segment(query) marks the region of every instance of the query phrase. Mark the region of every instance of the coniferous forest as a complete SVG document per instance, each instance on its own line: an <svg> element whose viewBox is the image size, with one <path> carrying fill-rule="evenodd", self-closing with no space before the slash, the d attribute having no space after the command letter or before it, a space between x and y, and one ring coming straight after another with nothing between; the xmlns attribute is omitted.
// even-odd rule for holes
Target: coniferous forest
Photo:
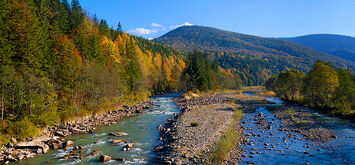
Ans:
<svg viewBox="0 0 355 165"><path fill-rule="evenodd" d="M64 122L75 118L105 111L120 106L146 100L151 95L174 91L201 90L201 91L219 88L237 88L241 85L240 78L229 70L225 70L196 51L188 55L151 41L125 33L118 21L116 27L109 27L106 21L84 12L78 0L73 0L70 5L67 0L0 0L0 7L0 86L1 119L0 128L0 143L5 143L12 135L19 139L39 135L40 129L49 124Z"/></svg>

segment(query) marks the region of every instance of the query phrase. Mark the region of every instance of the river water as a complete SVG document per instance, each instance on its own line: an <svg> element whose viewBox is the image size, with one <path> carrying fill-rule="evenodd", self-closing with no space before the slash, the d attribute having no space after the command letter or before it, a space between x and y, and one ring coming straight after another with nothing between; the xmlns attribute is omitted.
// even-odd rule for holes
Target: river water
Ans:
<svg viewBox="0 0 355 165"><path fill-rule="evenodd" d="M301 134L286 132L282 132L277 130L283 126L278 119L263 106L253 112L245 114L243 121L247 122L242 126L246 128L245 134L250 134L250 138L249 145L243 145L245 156L239 164L247 164L251 163L262 164L278 164L282 165L287 164L355 164L355 130L354 126L351 122L334 117L329 117L314 111L313 114L317 116L321 120L330 125L332 129L338 138L325 143L308 141ZM112 126L99 128L94 134L75 135L65 138L74 141L74 145L81 145L86 147L87 151L84 155L91 153L94 149L99 150L101 155L103 154L118 158L124 158L129 160L122 162L112 161L105 164L152 164L152 160L156 155L152 151L154 147L160 144L159 139L159 134L157 127L162 124L175 113L181 112L174 103L173 99L181 95L181 93L174 93L172 94L162 95L151 98L154 104L153 108L147 112L138 115L134 117L123 120L117 124ZM59 159L66 153L63 149L55 151L51 150L48 154L40 155L33 159L13 163L18 164L34 165L41 164L98 164L99 155L92 157L86 157L82 160L67 160ZM126 132L130 135L118 138L125 140L134 144L135 149L128 151L123 151L123 145L114 145L111 141L112 136L106 134L118 131ZM255 117L262 111L264 119L270 123L271 129L265 129L258 126L255 122ZM276 104L284 104L279 98L271 98L267 98L267 100ZM304 151L310 153L304 155ZM288 137L290 133L293 137ZM266 147L265 143L269 144ZM304 147L309 145L309 148Z"/></svg>
<svg viewBox="0 0 355 165"><path fill-rule="evenodd" d="M84 146L87 151L84 155L88 155L95 149L100 151L100 155L104 154L110 156L117 158L124 158L129 160L123 162L115 161L111 161L104 164L151 164L152 160L155 155L152 151L156 146L160 144L159 140L160 136L157 127L162 124L175 113L179 113L180 111L177 107L173 99L181 95L181 93L172 93L174 94L169 94L152 97L153 104L153 108L144 113L138 115L124 120L115 125L100 128L93 134L76 135L65 138L73 141L75 146L79 145ZM40 155L32 159L14 163L15 164L37 165L38 164L97 164L99 163L99 155L92 157L86 157L82 160L66 160L60 159L66 152L63 150L59 150L55 151L51 150L48 154ZM118 139L122 139L132 143L135 149L128 151L123 151L123 145L114 145L111 141L112 136L106 135L109 133L118 131L128 133L128 136L116 138Z"/></svg>
<svg viewBox="0 0 355 165"><path fill-rule="evenodd" d="M311 164L330 164L334 165L343 164L355 164L355 129L353 124L349 121L337 118L338 117L330 117L313 111L312 113L317 116L318 120L321 120L330 127L337 137L336 139L324 143L320 142L315 142L304 139L303 135L297 133L281 131L277 130L283 126L278 118L277 118L264 107L262 107L255 110L255 112L249 113L244 116L243 123L243 127L245 127L245 134L249 135L250 143L243 146L245 152L245 156L240 164L248 164L252 163L259 164L278 164L282 165L287 164L298 164L303 165L308 163ZM256 124L255 117L262 111L264 120L267 120L271 127L271 129L265 129L260 127ZM268 97L267 100L276 104L284 104L279 98L274 98ZM288 134L292 135L290 138ZM250 95L252 93L246 93Z"/></svg>

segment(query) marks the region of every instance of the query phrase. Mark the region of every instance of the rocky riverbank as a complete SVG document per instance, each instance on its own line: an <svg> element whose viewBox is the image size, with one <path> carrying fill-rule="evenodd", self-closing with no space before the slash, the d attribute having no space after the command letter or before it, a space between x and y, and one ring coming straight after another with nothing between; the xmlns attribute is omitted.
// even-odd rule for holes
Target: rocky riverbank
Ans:
<svg viewBox="0 0 355 165"><path fill-rule="evenodd" d="M315 116L312 112L313 110L297 106L287 105L280 106L269 106L267 109L280 119L282 124L286 126L281 129L284 131L290 131L301 134L307 139L314 141L318 141L325 142L337 138L335 134L329 129L327 124L325 124Z"/></svg>
<svg viewBox="0 0 355 165"><path fill-rule="evenodd" d="M230 94L228 97L232 98L234 103L240 105L240 106L245 114L247 113L251 113L255 112L255 110L261 107L267 106L269 102L267 102L264 98L264 97L255 96L251 96L243 94ZM249 142L249 141L248 137L244 136L244 129L246 129L241 124L239 120L236 124L235 122L235 127L241 135L240 140L240 141L229 154L229 157L225 160L223 164L228 165L232 165L237 164L241 161L242 157L242 154L245 152L241 145L244 145Z"/></svg>
<svg viewBox="0 0 355 165"><path fill-rule="evenodd" d="M159 127L163 144L155 149L155 151L158 155L157 162L169 164L195 164L200 164L205 162L214 151L215 144L220 138L226 128L234 127L242 136L243 130L239 122L232 123L233 119L233 108L230 103L239 105L246 113L253 111L257 108L268 105L268 102L263 97L251 96L238 93L224 93L222 94L209 95L197 98L187 100L183 98L176 99L176 103L183 112L175 115L163 126ZM239 141L223 163L226 164L236 164L241 160L242 150L241 145L247 142L245 137L241 136ZM192 126L192 123L196 123L198 126Z"/></svg>
<svg viewBox="0 0 355 165"><path fill-rule="evenodd" d="M233 101L233 98L223 94L218 94L216 95L209 95L198 98L194 98L189 100L182 98L176 99L177 105L184 111L180 114L174 115L164 126L160 126L159 130L161 134L163 144L154 149L158 156L157 162L169 164L200 164L205 162L210 154L214 149L216 143L220 138L224 131L233 124L233 107L226 103Z"/></svg>
<svg viewBox="0 0 355 165"><path fill-rule="evenodd" d="M27 138L26 141L19 143L13 138L5 150L0 151L0 164L6 164L15 161L20 161L26 159L34 158L37 154L43 154L47 153L51 149L55 149L53 150L61 149L77 151L76 156L68 156L67 158L81 159L83 157L79 153L84 150L78 145L75 149L73 142L65 140L64 137L72 134L76 134L93 133L98 126L108 126L116 123L121 120L125 118L131 117L146 110L151 108L152 104L151 100L146 102L140 103L133 106L125 106L121 109L112 111L102 114L96 114L92 116L85 117L65 124L56 124L52 126L49 126L45 129L42 137L34 138Z"/></svg>

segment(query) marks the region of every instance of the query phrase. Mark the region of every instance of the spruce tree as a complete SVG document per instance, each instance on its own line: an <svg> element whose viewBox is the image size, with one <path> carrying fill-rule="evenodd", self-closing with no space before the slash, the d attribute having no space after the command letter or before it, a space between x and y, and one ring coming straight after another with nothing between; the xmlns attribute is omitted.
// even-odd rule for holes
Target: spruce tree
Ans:
<svg viewBox="0 0 355 165"><path fill-rule="evenodd" d="M83 22L84 16L85 16L83 12L82 11L81 5L80 4L78 0L73 0L72 3L71 7L70 20L70 30L74 30L78 28Z"/></svg>

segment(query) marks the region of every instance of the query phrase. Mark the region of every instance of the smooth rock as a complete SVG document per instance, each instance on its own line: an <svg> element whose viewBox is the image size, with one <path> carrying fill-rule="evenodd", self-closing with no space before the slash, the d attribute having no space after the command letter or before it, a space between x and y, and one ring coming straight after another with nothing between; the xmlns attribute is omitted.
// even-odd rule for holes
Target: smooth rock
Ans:
<svg viewBox="0 0 355 165"><path fill-rule="evenodd" d="M112 158L109 156L105 155L101 155L99 160L101 161L99 162L107 162L111 160Z"/></svg>

